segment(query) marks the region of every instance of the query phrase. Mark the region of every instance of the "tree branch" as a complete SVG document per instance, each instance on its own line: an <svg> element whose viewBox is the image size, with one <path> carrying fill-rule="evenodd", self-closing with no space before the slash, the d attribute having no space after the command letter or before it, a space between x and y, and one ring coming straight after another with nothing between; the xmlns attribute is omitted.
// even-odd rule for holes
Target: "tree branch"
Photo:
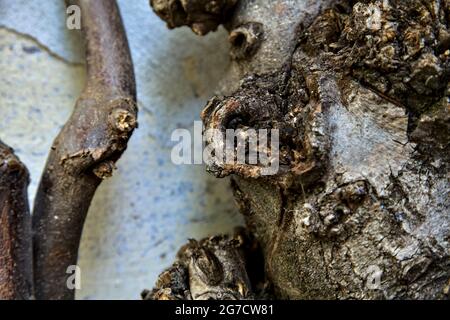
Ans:
<svg viewBox="0 0 450 320"><path fill-rule="evenodd" d="M29 175L26 168L14 154L13 150L0 141L0 300L7 299L31 299L33 289L32 272L31 220L27 196L27 189L29 181Z"/></svg>
<svg viewBox="0 0 450 320"><path fill-rule="evenodd" d="M69 2L80 7L82 15L82 32L85 42L88 77L86 87L77 102L73 113L54 142L42 177L36 198L33 216L35 284L37 299L70 299L74 297L74 291L68 289L66 283L68 275L66 271L69 265L76 265L79 243L85 218L96 189L102 180L112 174L115 163L125 149L128 140L137 123L136 91L133 67L126 36L116 2L112 0L96 1L81 0Z"/></svg>

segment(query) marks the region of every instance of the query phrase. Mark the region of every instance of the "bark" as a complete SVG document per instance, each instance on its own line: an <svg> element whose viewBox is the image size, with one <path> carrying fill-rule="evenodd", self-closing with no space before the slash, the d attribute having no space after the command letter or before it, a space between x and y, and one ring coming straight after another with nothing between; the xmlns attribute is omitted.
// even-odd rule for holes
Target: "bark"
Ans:
<svg viewBox="0 0 450 320"><path fill-rule="evenodd" d="M68 289L66 281L70 274L65 274L68 267L76 264L79 244L84 221L91 201L98 186L103 179L111 175L116 161L125 149L128 140L136 125L137 113L135 83L133 68L127 40L117 5L113 0L98 1L81 0L69 2L77 5L81 8L82 32L86 48L87 76L87 84L77 102L73 113L55 140L40 182L33 214L34 252L34 263L36 298L41 299L70 299L74 297L74 290Z"/></svg>
<svg viewBox="0 0 450 320"><path fill-rule="evenodd" d="M194 1L188 0L150 0L150 3L157 15L167 22L168 28L173 28L185 25L189 26L193 32L199 35L204 35L211 31L215 31L219 25L227 20L233 7L236 4L237 0L219 0L215 1L203 0Z"/></svg>
<svg viewBox="0 0 450 320"><path fill-rule="evenodd" d="M0 141L0 300L27 300L31 298L33 294L32 259L31 232L31 219L28 202L27 193L27 189L29 182L29 174L26 168L14 154L13 150Z"/></svg>
<svg viewBox="0 0 450 320"><path fill-rule="evenodd" d="M264 278L263 265L260 249L255 239L244 230L238 227L233 238L225 235L206 238L198 242L192 239L180 249L177 255L177 262L171 267L160 275L154 289L150 291L145 289L141 295L144 300L241 300L250 300L256 298L271 298L271 288ZM251 274L246 273L249 269L253 270Z"/></svg>
<svg viewBox="0 0 450 320"><path fill-rule="evenodd" d="M449 155L450 1L444 0L289 1L242 1L237 3L231 18L225 25L230 32L232 65L219 86L220 94L209 101L202 115L206 128L233 129L278 129L280 133L280 170L273 176L260 175L264 164L227 165L217 162L208 165L208 170L220 177L232 174L232 186L237 202L249 228L259 242L263 251L265 276L272 283L276 298L301 299L448 299L450 281ZM206 143L218 143L213 136Z"/></svg>

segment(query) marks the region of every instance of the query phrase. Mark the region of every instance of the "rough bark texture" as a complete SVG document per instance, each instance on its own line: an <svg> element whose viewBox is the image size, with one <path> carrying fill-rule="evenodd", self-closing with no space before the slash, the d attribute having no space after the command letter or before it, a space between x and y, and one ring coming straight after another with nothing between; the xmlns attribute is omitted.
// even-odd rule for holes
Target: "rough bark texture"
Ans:
<svg viewBox="0 0 450 320"><path fill-rule="evenodd" d="M85 217L96 188L103 179L111 175L116 161L125 149L129 137L136 126L137 113L135 83L133 67L126 37L117 5L114 0L95 1L82 0L69 2L80 6L82 18L82 31L86 46L87 76L87 85L77 102L73 113L54 142L37 193L33 215L35 287L37 299L70 299L74 297L74 290L69 290L66 284L68 266L76 264L79 242Z"/></svg>
<svg viewBox="0 0 450 320"><path fill-rule="evenodd" d="M276 298L301 299L443 299L448 298L450 281L449 153L450 1L444 0L289 1L242 1L237 2L232 18L226 25L230 32L232 66L220 86L220 94L209 102L202 115L206 128L234 129L271 128L280 129L280 170L275 176L260 176L261 165L226 165L214 162L207 169L220 177L233 173L232 186L237 202L246 219L247 225L262 247L266 277L272 283Z"/></svg>
<svg viewBox="0 0 450 320"><path fill-rule="evenodd" d="M226 21L234 5L236 4L237 0L217 0L213 1L207 0L150 0L150 3L157 15L167 22L167 26L170 28L180 27L185 25L190 27L192 31L199 35L204 35L211 31L215 31L220 24Z"/></svg>
<svg viewBox="0 0 450 320"><path fill-rule="evenodd" d="M28 202L27 193L27 189L29 182L29 174L26 168L14 154L12 149L7 146L0 140L0 300L22 299L29 300L33 295L32 258L31 231L31 219Z"/></svg>
<svg viewBox="0 0 450 320"><path fill-rule="evenodd" d="M256 298L271 298L271 288L264 277L263 262L258 244L245 230L237 229L234 236L230 239L227 235L207 238L200 241L192 240L180 249L177 255L177 262L171 267L160 275L154 289L150 291L144 290L141 297L145 300L180 300L184 299L191 300L250 300ZM248 274L246 270L253 271Z"/></svg>

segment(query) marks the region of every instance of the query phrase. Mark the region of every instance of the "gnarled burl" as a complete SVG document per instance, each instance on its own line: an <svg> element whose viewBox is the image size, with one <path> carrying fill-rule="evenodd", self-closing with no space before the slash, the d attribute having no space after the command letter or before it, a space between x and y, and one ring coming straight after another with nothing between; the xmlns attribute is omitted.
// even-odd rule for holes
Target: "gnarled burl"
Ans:
<svg viewBox="0 0 450 320"><path fill-rule="evenodd" d="M263 254L265 278L272 286L275 298L302 299L448 299L450 282L450 204L449 191L450 65L450 2L446 0L383 0L339 1L241 0L236 4L233 14L225 24L230 33L232 63L219 88L219 94L210 101L202 114L205 128L228 129L279 129L279 169L276 174L267 177L260 174L263 164L226 165L221 162L208 164L208 170L220 177L232 174L232 188L248 228L259 242ZM187 269L185 278L195 277L195 273ZM217 143L212 136L206 143ZM247 274L254 272L247 267Z"/></svg>
<svg viewBox="0 0 450 320"><path fill-rule="evenodd" d="M74 290L68 287L66 281L71 274L66 273L68 266L76 264L78 248L84 221L91 201L97 187L103 179L111 175L116 161L125 149L128 140L137 123L136 89L132 62L126 37L117 5L113 0L81 0L68 2L78 5L81 9L82 33L85 41L87 69L87 85L78 100L71 116L55 140L40 182L33 213L34 253L34 266L36 299L69 299L74 297Z"/></svg>

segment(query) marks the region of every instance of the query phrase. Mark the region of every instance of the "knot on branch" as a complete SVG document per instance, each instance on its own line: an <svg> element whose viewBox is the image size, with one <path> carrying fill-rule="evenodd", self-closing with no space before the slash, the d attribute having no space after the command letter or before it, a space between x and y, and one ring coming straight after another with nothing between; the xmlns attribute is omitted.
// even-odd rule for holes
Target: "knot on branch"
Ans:
<svg viewBox="0 0 450 320"><path fill-rule="evenodd" d="M319 158L323 160L323 154L318 151L324 149L325 139L317 137L325 135L325 122L321 120L322 112L320 105L309 103L310 98L307 92L306 81L292 69L290 74L282 71L259 76L253 75L246 78L242 83L239 89L230 96L222 97L215 97L210 100L201 115L206 129L205 133L206 147L212 149L212 155L207 163L207 169L218 177L222 177L230 174L236 174L249 178L266 178L270 181L287 188L298 181L297 177L301 176L303 184L318 178L320 174L320 163Z"/></svg>
<svg viewBox="0 0 450 320"><path fill-rule="evenodd" d="M310 233L323 238L345 239L347 235L357 232L355 229L362 226L366 217L353 216L353 214L363 205L369 194L369 187L367 181L355 181L338 187L330 192L324 192L315 199L311 198L298 210L294 210L301 229L305 229Z"/></svg>
<svg viewBox="0 0 450 320"><path fill-rule="evenodd" d="M230 53L232 59L239 60L251 57L258 49L261 45L263 34L263 24L255 22L250 22L242 25L236 28L231 31L228 39L232 47Z"/></svg>
<svg viewBox="0 0 450 320"><path fill-rule="evenodd" d="M134 130L137 126L137 110L135 102L131 99L124 97L105 101L79 100L70 125L66 125L62 132L55 142L55 149L60 150L61 154L59 163L67 173L78 175L91 170L97 176L103 179L111 176L114 168L114 163L125 149L129 138Z"/></svg>
<svg viewBox="0 0 450 320"><path fill-rule="evenodd" d="M204 35L211 31L215 31L219 25L225 23L229 18L237 0L159 0L150 0L150 4L157 15L166 22L169 28L174 28L186 25L190 27L195 34Z"/></svg>
<svg viewBox="0 0 450 320"><path fill-rule="evenodd" d="M134 114L125 109L120 108L116 108L118 109L113 110L110 115L110 122L113 128L117 129L120 132L128 133L133 130L137 127L137 122L136 118Z"/></svg>
<svg viewBox="0 0 450 320"><path fill-rule="evenodd" d="M168 269L160 275L153 290L145 290L142 294L143 299L152 300L177 300L181 299L204 300L245 300L254 298L255 290L259 290L259 284L265 280L260 274L251 274L250 266L254 258L260 254L258 246L253 238L242 230L237 230L234 237L222 236L215 236L198 241L192 240L180 249L177 255L177 261Z"/></svg>

